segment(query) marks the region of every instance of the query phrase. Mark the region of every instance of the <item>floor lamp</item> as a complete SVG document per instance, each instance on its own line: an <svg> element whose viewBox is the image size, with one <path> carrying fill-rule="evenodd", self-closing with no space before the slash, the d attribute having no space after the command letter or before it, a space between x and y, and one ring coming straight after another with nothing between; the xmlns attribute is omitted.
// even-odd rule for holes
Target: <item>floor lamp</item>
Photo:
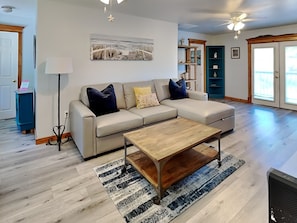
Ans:
<svg viewBox="0 0 297 223"><path fill-rule="evenodd" d="M46 60L45 73L47 74L51 74L58 75L58 125L53 127L53 131L57 138L57 142L56 144L58 145L59 151L61 150L62 136L65 129L65 125L61 125L60 120L60 81L61 75L66 74L73 73L72 60L71 58L60 57L56 57L54 58L49 58ZM48 143L48 144L52 145L54 145L50 143L50 139Z"/></svg>

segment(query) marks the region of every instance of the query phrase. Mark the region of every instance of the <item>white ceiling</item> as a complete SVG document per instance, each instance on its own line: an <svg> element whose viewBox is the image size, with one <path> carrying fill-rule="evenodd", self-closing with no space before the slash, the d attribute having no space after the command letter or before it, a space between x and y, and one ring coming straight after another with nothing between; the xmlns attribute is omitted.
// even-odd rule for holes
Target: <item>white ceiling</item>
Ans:
<svg viewBox="0 0 297 223"><path fill-rule="evenodd" d="M297 24L297 0L126 0L123 4L119 5L113 0L112 12L118 12L126 14L177 23L179 24L179 29L182 30L210 34L215 34L227 32L226 24L233 13L239 13L244 12L248 14L245 29L254 29L293 24ZM36 4L37 0L0 0L0 7L3 5L11 5L16 8L10 15L15 15L29 17L35 15L36 9ZM97 8L103 11L104 4L97 0L52 0L71 4L75 4L87 7ZM115 22L121 18L117 14ZM1 21L1 16L4 12L0 11L0 23Z"/></svg>

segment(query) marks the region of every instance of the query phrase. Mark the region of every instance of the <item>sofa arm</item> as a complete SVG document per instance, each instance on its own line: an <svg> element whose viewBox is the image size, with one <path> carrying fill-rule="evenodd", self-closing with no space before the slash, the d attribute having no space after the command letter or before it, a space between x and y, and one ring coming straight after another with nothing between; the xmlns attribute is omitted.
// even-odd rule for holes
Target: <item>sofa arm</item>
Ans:
<svg viewBox="0 0 297 223"><path fill-rule="evenodd" d="M69 107L69 111L70 125L71 135L83 158L90 157L96 155L96 117L94 113L86 106L80 101L76 100L77 101L71 101Z"/></svg>
<svg viewBox="0 0 297 223"><path fill-rule="evenodd" d="M195 91L187 90L187 95L188 93L189 98L197 100L201 100L206 101L208 100L208 95L207 93Z"/></svg>

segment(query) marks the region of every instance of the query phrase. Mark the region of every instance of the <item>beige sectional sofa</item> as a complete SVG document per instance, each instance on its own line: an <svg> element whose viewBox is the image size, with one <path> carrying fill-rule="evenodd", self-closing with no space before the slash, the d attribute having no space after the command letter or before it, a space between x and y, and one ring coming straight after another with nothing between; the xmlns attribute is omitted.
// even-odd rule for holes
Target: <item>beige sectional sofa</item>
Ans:
<svg viewBox="0 0 297 223"><path fill-rule="evenodd" d="M224 132L234 129L235 121L235 112L233 107L226 104L212 101L208 101L207 93L192 91L187 91L188 98L173 100L170 99L169 85L169 79L157 79L147 81L123 83L111 83L91 85L81 87L80 100L71 101L69 108L70 116L70 128L72 137L81 154L84 159L92 157L97 155L123 146L124 142L122 133L149 125L178 117L179 116L187 118L215 127L219 128ZM106 88L109 84L113 85L114 91L116 98L116 104L119 111L103 115L97 116L91 111L86 88L91 87L101 91ZM134 91L134 87L147 87L150 86L152 92L156 94L160 105L138 109L136 106L136 100Z"/></svg>

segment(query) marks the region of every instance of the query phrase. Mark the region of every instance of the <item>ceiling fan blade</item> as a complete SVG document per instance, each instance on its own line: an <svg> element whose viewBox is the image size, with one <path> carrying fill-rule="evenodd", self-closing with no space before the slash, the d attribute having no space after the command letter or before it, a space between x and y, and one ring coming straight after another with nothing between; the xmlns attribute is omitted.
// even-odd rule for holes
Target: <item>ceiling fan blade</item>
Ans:
<svg viewBox="0 0 297 223"><path fill-rule="evenodd" d="M242 20L246 18L247 16L247 14L245 13L241 13L238 17L239 20Z"/></svg>

